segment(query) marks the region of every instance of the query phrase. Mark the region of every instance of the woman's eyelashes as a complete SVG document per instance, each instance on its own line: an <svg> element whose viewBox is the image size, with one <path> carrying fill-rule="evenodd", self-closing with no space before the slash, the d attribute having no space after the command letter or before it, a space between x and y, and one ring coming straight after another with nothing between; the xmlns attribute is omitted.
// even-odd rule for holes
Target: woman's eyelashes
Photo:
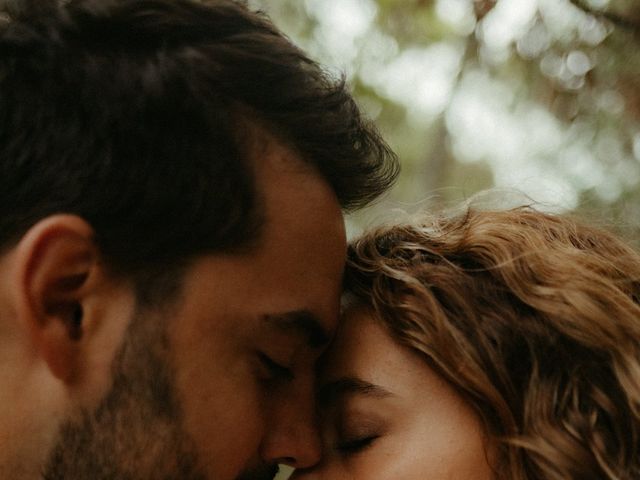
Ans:
<svg viewBox="0 0 640 480"><path fill-rule="evenodd" d="M337 441L336 450L341 453L346 455L359 453L372 445L379 437L379 435L370 435L366 436L362 436L353 438L341 439Z"/></svg>
<svg viewBox="0 0 640 480"><path fill-rule="evenodd" d="M343 411L338 417L338 421L335 432L335 450L342 455L351 455L359 453L365 450L374 444L385 432L385 427L378 415L372 416L358 412L353 412Z"/></svg>
<svg viewBox="0 0 640 480"><path fill-rule="evenodd" d="M285 382L289 382L294 379L294 375L291 369L279 363L263 352L258 352L258 358L263 370L263 378L268 381Z"/></svg>

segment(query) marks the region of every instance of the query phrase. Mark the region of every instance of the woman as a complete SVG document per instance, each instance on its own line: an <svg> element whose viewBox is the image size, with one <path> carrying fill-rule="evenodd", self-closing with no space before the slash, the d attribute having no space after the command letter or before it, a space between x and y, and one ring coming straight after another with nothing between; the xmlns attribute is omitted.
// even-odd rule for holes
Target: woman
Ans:
<svg viewBox="0 0 640 480"><path fill-rule="evenodd" d="M346 283L348 306L335 342L326 357L319 390L325 448L323 462L309 471L296 472L295 479L509 480L638 480L640 475L640 256L610 233L578 224L566 217L552 216L525 208L500 212L469 211L463 216L377 230L356 241L351 247Z"/></svg>

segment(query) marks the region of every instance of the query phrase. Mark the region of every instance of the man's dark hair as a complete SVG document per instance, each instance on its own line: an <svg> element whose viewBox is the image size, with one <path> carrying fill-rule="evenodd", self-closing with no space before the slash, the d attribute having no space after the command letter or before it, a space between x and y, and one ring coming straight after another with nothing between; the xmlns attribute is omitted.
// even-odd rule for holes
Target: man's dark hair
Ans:
<svg viewBox="0 0 640 480"><path fill-rule="evenodd" d="M95 228L97 242L111 267L129 276L172 268L188 257L245 245L259 236L261 212L245 147L247 121L254 115L312 165L332 187L345 210L361 207L389 187L397 175L397 159L367 121L363 120L342 79L335 80L294 45L263 16L232 0L82 0L58 3L38 1L7 18L0 30L0 246L9 247L33 224L45 216L61 212L78 214Z"/></svg>

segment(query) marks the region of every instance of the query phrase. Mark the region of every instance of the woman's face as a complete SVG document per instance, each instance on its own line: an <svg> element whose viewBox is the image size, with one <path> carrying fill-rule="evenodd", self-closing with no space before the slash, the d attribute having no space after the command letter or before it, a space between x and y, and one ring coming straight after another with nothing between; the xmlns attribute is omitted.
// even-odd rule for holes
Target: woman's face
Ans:
<svg viewBox="0 0 640 480"><path fill-rule="evenodd" d="M478 416L454 390L420 358L409 350L395 343L382 326L374 320L367 310L359 309L348 312L341 325L334 343L327 354L321 377L319 399L323 425L324 454L321 463L310 470L297 472L293 478L297 480L323 479L382 480L394 479L413 480L489 480L494 478L487 457L486 439Z"/></svg>

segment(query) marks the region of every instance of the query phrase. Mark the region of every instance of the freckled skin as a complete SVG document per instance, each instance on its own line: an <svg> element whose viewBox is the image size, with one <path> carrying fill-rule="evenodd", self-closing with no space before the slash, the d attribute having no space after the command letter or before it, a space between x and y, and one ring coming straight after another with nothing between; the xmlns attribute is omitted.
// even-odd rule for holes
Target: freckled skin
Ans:
<svg viewBox="0 0 640 480"><path fill-rule="evenodd" d="M358 378L385 389L390 395L379 397L356 393L336 397L323 411L323 459L317 467L295 474L294 480L384 480L394 478L406 480L490 480L494 478L487 459L487 444L479 418L451 386L414 353L394 342L387 331L364 309L349 311L341 324L336 338L327 354L320 384L327 384L341 378ZM366 447L354 451L340 449L345 440L359 437L377 436Z"/></svg>

